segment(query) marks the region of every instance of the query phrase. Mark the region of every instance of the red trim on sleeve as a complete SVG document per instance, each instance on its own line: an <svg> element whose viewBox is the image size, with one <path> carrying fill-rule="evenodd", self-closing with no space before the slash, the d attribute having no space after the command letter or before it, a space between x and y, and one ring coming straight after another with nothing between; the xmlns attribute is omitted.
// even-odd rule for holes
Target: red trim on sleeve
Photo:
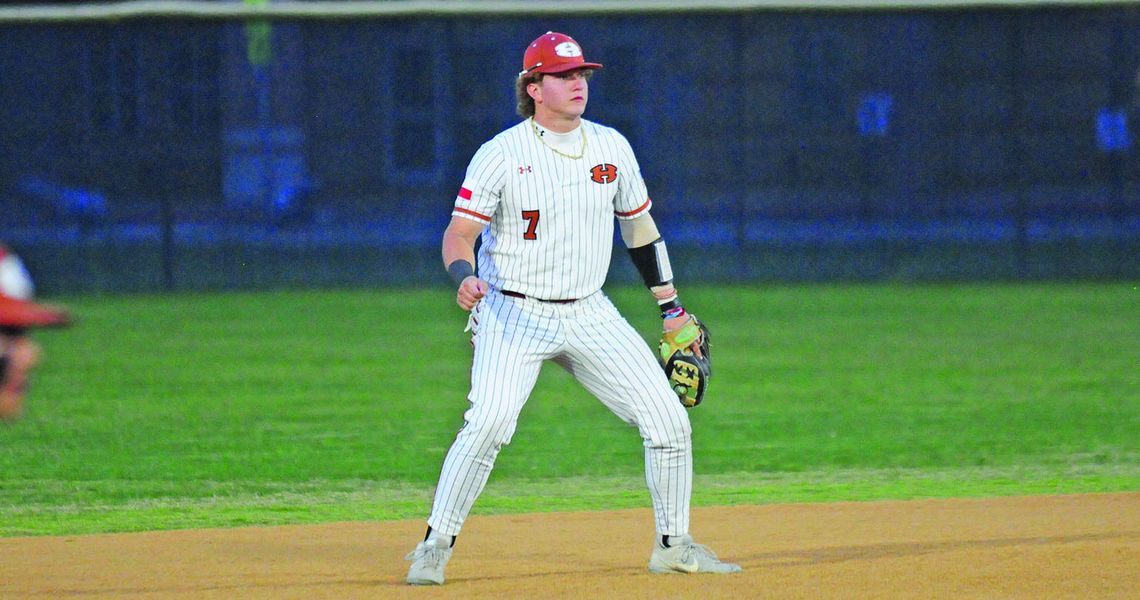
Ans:
<svg viewBox="0 0 1140 600"><path fill-rule="evenodd" d="M473 216L480 220L487 222L491 222L491 217L482 214L477 212L459 207L455 207L454 212L468 215Z"/></svg>
<svg viewBox="0 0 1140 600"><path fill-rule="evenodd" d="M472 196L472 191L464 187L461 187L458 193L458 198L465 200L470 200Z"/></svg>
<svg viewBox="0 0 1140 600"><path fill-rule="evenodd" d="M627 212L623 212L615 211L615 215L619 217L628 217L636 215L644 211L649 207L651 203L651 199L647 198L647 200L640 206L632 211Z"/></svg>

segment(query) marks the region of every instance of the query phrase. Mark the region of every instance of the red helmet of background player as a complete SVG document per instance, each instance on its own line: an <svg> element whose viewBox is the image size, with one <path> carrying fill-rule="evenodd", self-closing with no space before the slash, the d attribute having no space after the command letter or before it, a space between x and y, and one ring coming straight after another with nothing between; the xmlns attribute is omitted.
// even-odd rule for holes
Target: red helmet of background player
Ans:
<svg viewBox="0 0 1140 600"><path fill-rule="evenodd" d="M517 76L521 77L535 73L554 74L582 68L599 69L604 65L585 61L580 45L570 37L564 34L549 31L533 41L526 49L523 59L523 69Z"/></svg>

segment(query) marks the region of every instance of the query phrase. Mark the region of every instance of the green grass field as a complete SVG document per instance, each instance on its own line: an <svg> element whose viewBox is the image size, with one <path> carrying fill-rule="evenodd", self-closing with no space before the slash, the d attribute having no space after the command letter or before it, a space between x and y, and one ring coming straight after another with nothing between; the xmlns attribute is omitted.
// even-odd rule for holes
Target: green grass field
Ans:
<svg viewBox="0 0 1140 600"><path fill-rule="evenodd" d="M0 535L9 536L425 517L441 461L465 410L470 348L449 289L333 291L63 298L80 320L71 330L36 332L46 357L33 382L24 420L0 428ZM847 285L685 288L686 303L712 327L715 375L704 405L692 411L697 476L696 505L1140 490L1140 292L1134 284ZM639 437L555 366L549 365L524 411L514 441L503 452L476 514L648 506ZM658 322L644 289L618 288L609 293L647 340L656 340Z"/></svg>

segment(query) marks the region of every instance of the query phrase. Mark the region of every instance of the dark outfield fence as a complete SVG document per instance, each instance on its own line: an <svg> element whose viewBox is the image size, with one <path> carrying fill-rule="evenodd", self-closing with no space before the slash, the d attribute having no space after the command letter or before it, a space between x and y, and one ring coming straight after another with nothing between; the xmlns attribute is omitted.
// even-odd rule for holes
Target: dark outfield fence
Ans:
<svg viewBox="0 0 1140 600"><path fill-rule="evenodd" d="M680 278L724 281L1126 279L1140 276L1140 8L1119 4L1098 7L688 11L675 13L424 14L391 16L234 18L168 15L70 21L0 20L0 238L25 256L43 293L60 293L385 285L445 281L437 246L468 159L482 141L515 122L512 84L525 44L546 30L564 31L582 43L589 59L607 65L592 81L588 117L621 128L636 149ZM614 279L636 280L623 252L618 251Z"/></svg>

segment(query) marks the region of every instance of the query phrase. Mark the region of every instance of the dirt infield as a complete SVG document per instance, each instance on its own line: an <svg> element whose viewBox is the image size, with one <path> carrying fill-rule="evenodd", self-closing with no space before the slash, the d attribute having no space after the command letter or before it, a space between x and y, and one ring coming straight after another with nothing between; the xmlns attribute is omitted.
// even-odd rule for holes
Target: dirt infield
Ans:
<svg viewBox="0 0 1140 600"><path fill-rule="evenodd" d="M734 575L650 575L645 571L653 532L649 510L537 514L471 518L459 541L442 588L412 588L402 583L408 564L402 559L422 534L421 521L363 523L79 536L0 539L0 598L466 598L1140 598L1140 493L1023 497L991 499L749 506L695 509L693 534L725 558L741 563L746 572Z"/></svg>

